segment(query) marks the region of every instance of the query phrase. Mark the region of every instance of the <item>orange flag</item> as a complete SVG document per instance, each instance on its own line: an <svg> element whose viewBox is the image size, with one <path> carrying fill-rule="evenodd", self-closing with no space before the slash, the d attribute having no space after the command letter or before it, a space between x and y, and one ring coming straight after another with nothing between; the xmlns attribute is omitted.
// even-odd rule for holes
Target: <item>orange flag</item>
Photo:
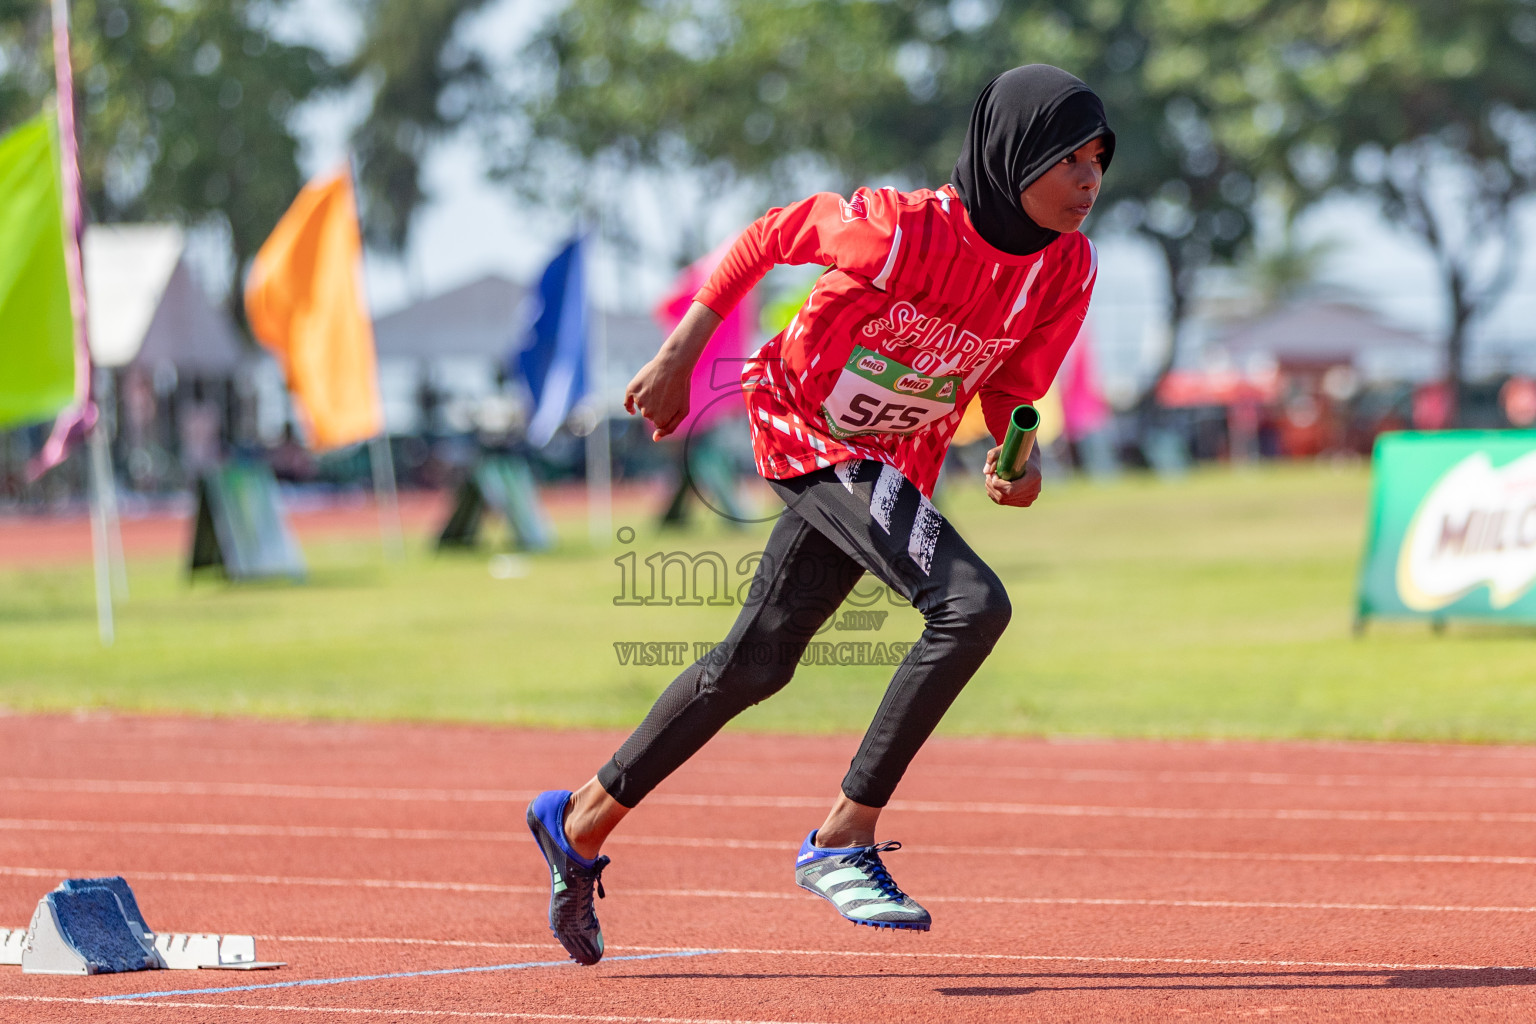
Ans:
<svg viewBox="0 0 1536 1024"><path fill-rule="evenodd" d="M350 171L346 168L311 182L300 193L257 254L246 284L245 301L250 325L258 340L278 357L306 424L309 442L317 451L335 448L376 437L383 429L373 330L362 287L362 244Z"/></svg>

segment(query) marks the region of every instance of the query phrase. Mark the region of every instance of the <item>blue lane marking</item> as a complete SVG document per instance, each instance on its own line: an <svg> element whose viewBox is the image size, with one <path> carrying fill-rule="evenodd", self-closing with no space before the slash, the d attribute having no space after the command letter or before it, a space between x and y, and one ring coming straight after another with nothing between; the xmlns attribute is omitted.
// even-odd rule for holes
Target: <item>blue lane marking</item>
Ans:
<svg viewBox="0 0 1536 1024"><path fill-rule="evenodd" d="M289 981L285 982L215 988L153 991L96 997L95 1002L143 1000L169 996L204 995L339 984L393 979L502 971L546 967L571 967L576 965L570 960L533 962L381 974L375 975ZM605 958L602 962L637 961L671 958L692 957L718 953L718 950L699 949L672 952L622 956Z"/></svg>

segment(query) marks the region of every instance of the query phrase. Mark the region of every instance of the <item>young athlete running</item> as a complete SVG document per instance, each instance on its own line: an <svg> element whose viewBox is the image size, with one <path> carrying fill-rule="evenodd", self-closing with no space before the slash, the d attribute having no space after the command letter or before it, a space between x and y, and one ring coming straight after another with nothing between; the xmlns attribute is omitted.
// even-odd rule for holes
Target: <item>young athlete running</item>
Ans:
<svg viewBox="0 0 1536 1024"><path fill-rule="evenodd" d="M1100 101L1084 83L1055 67L1032 65L1007 71L988 84L976 101L953 182L935 191L857 190L849 200L827 192L767 213L741 235L658 354L628 385L625 408L654 422L656 440L670 433L688 412L689 379L698 355L724 317L775 263L829 265L794 320L746 361L742 375L757 468L785 501L739 617L722 645L678 676L618 752L579 791L545 791L530 804L526 820L552 872L549 926L574 961L595 964L604 950L592 894L603 897L601 844L627 813L739 712L786 686L804 647L867 571L902 594L924 615L925 628L895 673L825 822L805 838L795 863L795 880L857 924L927 930L931 915L897 886L879 856L900 844L874 841L877 822L907 766L1002 633L1012 610L1000 580L928 500L946 449L968 403L979 396L988 428L1001 445L1013 407L1043 397L1084 319L1095 278L1097 254L1078 229L1095 201L1115 144ZM1009 483L995 476L996 447L986 456L985 491L999 505L1029 506L1041 490L1037 452L1024 476ZM762 645L790 654L765 665L750 655Z"/></svg>

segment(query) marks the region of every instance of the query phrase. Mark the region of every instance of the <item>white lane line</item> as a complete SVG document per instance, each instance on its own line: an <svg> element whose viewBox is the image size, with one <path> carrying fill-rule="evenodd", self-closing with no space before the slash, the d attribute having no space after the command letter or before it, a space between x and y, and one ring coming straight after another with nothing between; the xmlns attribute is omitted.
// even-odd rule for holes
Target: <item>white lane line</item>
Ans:
<svg viewBox="0 0 1536 1024"><path fill-rule="evenodd" d="M911 813L948 813L1087 817L1117 817L1178 820L1298 820L1398 822L1536 823L1536 812L1514 812L1340 810L1336 809L1182 808L961 801L897 800L890 802L889 809ZM0 778L0 789L52 792L258 797L306 799L374 800L396 802L476 802L525 803L537 794L533 791L406 789L222 783L206 783ZM647 804L668 806L769 809L825 809L826 797L662 794L648 796Z"/></svg>
<svg viewBox="0 0 1536 1024"><path fill-rule="evenodd" d="M1024 748L1038 754L1041 750L1058 751L1197 751L1208 755L1225 754L1272 754L1277 751L1324 751L1373 755L1384 757L1398 755L1423 759L1500 759L1536 761L1536 745L1500 745L1421 743L1412 741L1260 739L1117 740L1097 737L1050 736L1032 740L946 738L935 745L935 757L946 756L936 753L941 746L948 753L967 750L983 752Z"/></svg>
<svg viewBox="0 0 1536 1024"><path fill-rule="evenodd" d="M1411 964L1407 963L1205 958L1138 957L1060 954L1008 954L953 952L917 952L728 948L713 949L714 954L785 956L978 960L1014 962L1061 962L1194 965L1198 966L1313 967L1364 970L1455 970L1459 971L1502 970L1516 971L1536 969L1526 965ZM665 947L669 950L686 947Z"/></svg>
<svg viewBox="0 0 1536 1024"><path fill-rule="evenodd" d="M919 764L908 773L909 780L928 775L944 777L991 778L1090 784L1190 784L1207 785L1336 788L1363 788L1536 789L1536 777L1516 776L1373 775L1356 773L1316 774L1247 771L1135 770L1083 768L1043 768L1003 765ZM748 762L708 762L708 772L762 776L766 766ZM799 763L772 767L773 774L805 774L824 775L833 769L823 765Z"/></svg>
<svg viewBox="0 0 1536 1024"><path fill-rule="evenodd" d="M1084 906L1127 906L1214 909L1324 910L1337 911L1502 914L1536 914L1536 906L1355 903L1312 901L1254 901L1089 897L927 896L923 902L972 904ZM162 881L196 883L483 893L544 896L549 892L547 886L445 881L220 874L140 871L127 871L135 881ZM696 898L718 900L806 900L814 897L799 891L770 891L646 888L626 888L626 894L639 897ZM85 877L108 873L105 869L73 869L0 866L0 876L37 877Z"/></svg>
<svg viewBox="0 0 1536 1024"><path fill-rule="evenodd" d="M942 856L960 855L1084 859L1151 859L1242 862L1348 863L1536 866L1536 856L1447 854L1361 854L1080 848L959 846L925 845L907 847L906 854ZM229 824L77 821L42 819L0 819L0 831L61 832L115 834L150 834L382 840L407 840L522 844L528 840L526 831L512 832ZM635 836L619 834L610 841L618 846L783 851L799 849L793 841L657 836Z"/></svg>
<svg viewBox="0 0 1536 1024"><path fill-rule="evenodd" d="M711 954L814 957L935 959L1019 962L1038 962L1128 963L1276 967L1312 967L1367 970L1536 970L1531 965L1419 963L1170 957L1133 957L1090 954L1016 954L945 951L917 951L911 952L723 947L712 949ZM344 937L257 935L256 940L337 944L387 944L456 947L468 945L495 948L547 948L550 944L475 942L418 938L372 937L368 938ZM695 947L625 945L623 951L650 952L682 952Z"/></svg>
<svg viewBox="0 0 1536 1024"><path fill-rule="evenodd" d="M0 778L0 789L30 792L67 792L113 794L215 796L342 800L379 800L403 802L498 802L525 803L538 794L534 790L456 789L323 786L288 784L99 779L17 778Z"/></svg>
<svg viewBox="0 0 1536 1024"><path fill-rule="evenodd" d="M1088 848L957 846L915 844L903 848L903 854L939 856L988 856L1087 859L1134 859L1298 863L1431 864L1459 865L1536 866L1536 856L1455 854L1409 854L1277 853L1265 852ZM776 851L797 850L800 844L786 841L653 836L632 836L619 834L611 837L610 844L663 847L747 849Z"/></svg>
<svg viewBox="0 0 1536 1024"><path fill-rule="evenodd" d="M260 1012L397 1017L428 1017L466 1019L596 1022L600 1024L816 1024L808 1021L774 1021L715 1018L686 1018L591 1014L564 1014L506 1011L474 1011L291 1005L177 1001L170 1000L102 1002L91 998L24 995L0 995L0 1000L25 1003L85 1005L97 1006L222 1010L246 1010Z"/></svg>
<svg viewBox="0 0 1536 1024"><path fill-rule="evenodd" d="M528 831L472 831L359 827L243 824L128 822L103 822L80 820L29 819L0 819L0 832L7 831L220 836L397 840L472 842L519 842L528 840Z"/></svg>
<svg viewBox="0 0 1536 1024"><path fill-rule="evenodd" d="M331 936L260 934L252 936L256 941L304 944L341 945L390 945L498 950L535 949L550 950L554 939L541 942L509 942L484 940L442 939L390 936ZM695 950L699 947L632 945L606 945L606 951L611 954L644 953L671 953Z"/></svg>
<svg viewBox="0 0 1536 1024"><path fill-rule="evenodd" d="M131 875L134 881L159 881L210 884L263 885L436 891L451 892L548 895L548 887L466 882L322 877L143 871L99 868L43 868L0 866L0 876L55 878L78 877L96 877L114 873Z"/></svg>
<svg viewBox="0 0 1536 1024"><path fill-rule="evenodd" d="M1383 911L1437 913L1536 914L1536 907L1411 904L1385 904L1326 902L1284 901L1179 900L1169 899L1057 897L925 897L926 902L1017 904L1021 905L1122 906L1184 908L1358 911L1362 912Z"/></svg>
<svg viewBox="0 0 1536 1024"><path fill-rule="evenodd" d="M1431 760L1439 758L1466 759L1497 758L1515 760L1536 760L1536 749L1529 745L1486 746L1475 744L1450 745L1426 743L1361 740L1178 740L1126 741L1082 740L1070 737L1053 737L1037 741L1048 747L1090 749L1096 747L1118 747L1134 749L1166 749L1197 750L1209 753L1240 752L1265 752L1277 749L1330 751L1384 756L1401 755Z"/></svg>
<svg viewBox="0 0 1536 1024"><path fill-rule="evenodd" d="M1536 812L1403 811L1307 809L1211 808L1174 808L1064 804L1037 804L961 801L897 800L888 803L889 810L913 813L944 813L1083 817L1115 817L1174 820L1306 820L1329 821L1507 823L1526 824L1536 823ZM677 806L751 808L825 808L827 801L821 798L702 795L651 794L646 802Z"/></svg>

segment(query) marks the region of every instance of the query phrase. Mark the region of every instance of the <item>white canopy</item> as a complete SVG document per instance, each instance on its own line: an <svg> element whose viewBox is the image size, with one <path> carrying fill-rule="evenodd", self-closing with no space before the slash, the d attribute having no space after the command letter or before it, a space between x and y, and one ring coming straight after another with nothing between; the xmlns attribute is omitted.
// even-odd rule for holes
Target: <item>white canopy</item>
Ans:
<svg viewBox="0 0 1536 1024"><path fill-rule="evenodd" d="M376 346L380 358L424 359L468 357L500 362L515 343L524 325L521 318L526 289L494 273L416 303L375 321Z"/></svg>
<svg viewBox="0 0 1536 1024"><path fill-rule="evenodd" d="M174 366L180 372L213 376L232 373L248 356L227 316L207 299L182 258L186 239L176 225L145 224L141 225L91 225L86 231L83 247L92 356L98 366L113 368L139 363Z"/></svg>
<svg viewBox="0 0 1536 1024"><path fill-rule="evenodd" d="M93 361L103 367L119 367L133 362L184 248L182 231L174 225L92 225L87 229L83 245L83 257L90 312L89 328Z"/></svg>

